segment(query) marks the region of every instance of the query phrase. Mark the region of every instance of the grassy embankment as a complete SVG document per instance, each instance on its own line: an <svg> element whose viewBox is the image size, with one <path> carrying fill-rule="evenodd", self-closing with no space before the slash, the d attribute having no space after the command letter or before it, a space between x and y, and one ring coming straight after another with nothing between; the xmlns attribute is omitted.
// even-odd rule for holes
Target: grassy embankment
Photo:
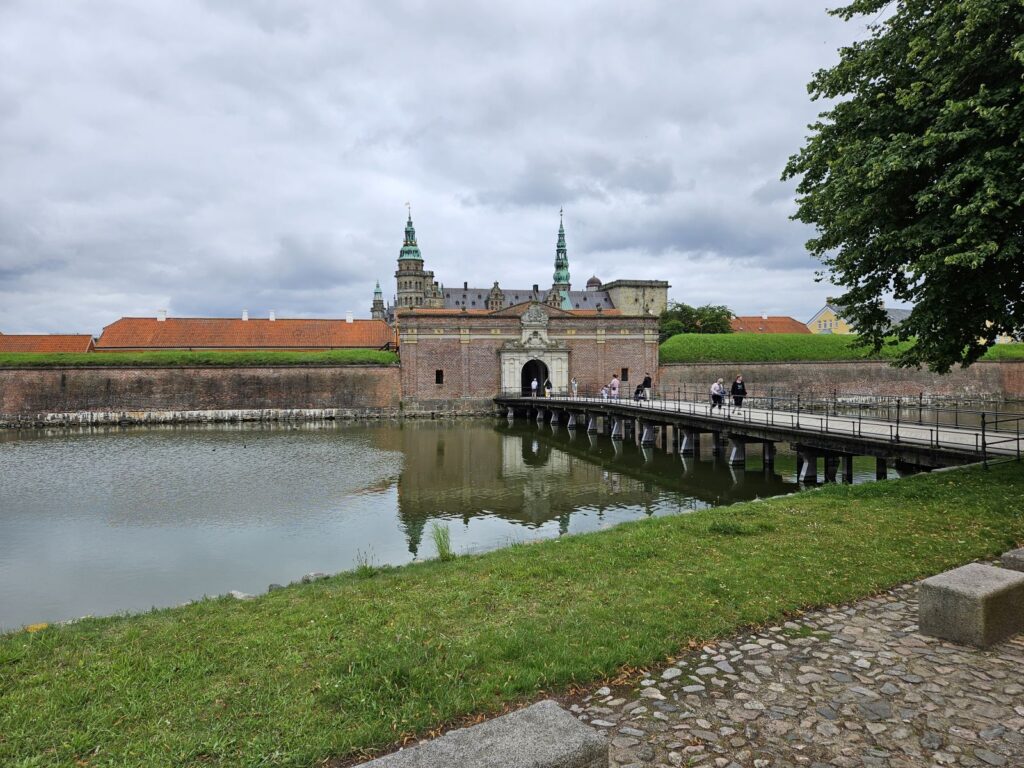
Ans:
<svg viewBox="0 0 1024 768"><path fill-rule="evenodd" d="M910 342L884 347L877 356L869 354L868 350L855 346L856 336L847 335L769 334L734 333L730 334L679 334L668 339L660 345L660 360L661 364L703 362L771 362L794 361L832 361L874 359L891 360L908 347ZM983 360L1024 359L1024 344L1002 344L991 348Z"/></svg>
<svg viewBox="0 0 1024 768"><path fill-rule="evenodd" d="M247 603L221 599L129 618L100 619L0 637L0 764L16 766L104 766L315 765L319 760L380 748L472 713L493 712L510 703L613 676L623 669L654 664L693 640L703 641L813 605L838 603L1012 547L1024 537L1024 467L1014 464L855 486L832 485L816 491L691 514L626 524L604 532L382 571L366 567L325 581L281 590Z"/></svg>
<svg viewBox="0 0 1024 768"><path fill-rule="evenodd" d="M125 366L129 367L208 366L326 365L393 364L398 362L398 355L393 352L368 349L343 349L324 351L167 351L41 354L29 353L12 353L0 354L0 367Z"/></svg>

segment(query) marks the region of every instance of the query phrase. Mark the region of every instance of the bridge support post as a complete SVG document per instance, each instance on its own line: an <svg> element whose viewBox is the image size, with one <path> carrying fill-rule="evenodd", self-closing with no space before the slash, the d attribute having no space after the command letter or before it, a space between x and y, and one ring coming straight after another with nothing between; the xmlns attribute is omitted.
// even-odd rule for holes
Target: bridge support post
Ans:
<svg viewBox="0 0 1024 768"><path fill-rule="evenodd" d="M515 411L513 407L509 406L507 410L507 418L510 420L514 420L515 416Z"/></svg>
<svg viewBox="0 0 1024 768"><path fill-rule="evenodd" d="M769 468L774 466L777 452L776 444L771 441L764 441L762 444L763 468Z"/></svg>
<svg viewBox="0 0 1024 768"><path fill-rule="evenodd" d="M537 415L536 419L538 423L542 423L545 419L544 410L541 408L537 408Z"/></svg>
<svg viewBox="0 0 1024 768"><path fill-rule="evenodd" d="M679 455L699 457L700 449L700 433L692 430L681 428L679 431Z"/></svg>
<svg viewBox="0 0 1024 768"><path fill-rule="evenodd" d="M798 480L803 482L812 483L817 483L817 470L818 456L816 451L801 447L798 447Z"/></svg>
<svg viewBox="0 0 1024 768"><path fill-rule="evenodd" d="M843 457L843 483L852 484L853 480L854 471L853 467L854 457L851 453Z"/></svg>
<svg viewBox="0 0 1024 768"><path fill-rule="evenodd" d="M824 478L826 482L836 482L839 464L839 456L833 453L825 453L823 458L824 470Z"/></svg>
<svg viewBox="0 0 1024 768"><path fill-rule="evenodd" d="M641 422L640 443L643 446L651 446L655 444L656 440L656 426L649 422Z"/></svg>
<svg viewBox="0 0 1024 768"><path fill-rule="evenodd" d="M728 464L732 466L744 466L746 457L745 444L742 438L738 438L730 436L728 440Z"/></svg>
<svg viewBox="0 0 1024 768"><path fill-rule="evenodd" d="M611 426L611 431L610 435L613 440L623 440L624 436L625 420L617 416L610 416Z"/></svg>
<svg viewBox="0 0 1024 768"><path fill-rule="evenodd" d="M876 480L883 480L887 479L888 470L887 465L887 460L884 458L876 458Z"/></svg>
<svg viewBox="0 0 1024 768"><path fill-rule="evenodd" d="M589 412L585 414L586 422L586 426L588 434L598 433L598 425L597 416L593 413Z"/></svg>
<svg viewBox="0 0 1024 768"><path fill-rule="evenodd" d="M577 426L576 416L575 412L570 411L567 418L566 427L570 429L575 429Z"/></svg>
<svg viewBox="0 0 1024 768"><path fill-rule="evenodd" d="M555 409L551 409L551 414L550 423L552 426L556 426L560 423L559 414L559 410Z"/></svg>
<svg viewBox="0 0 1024 768"><path fill-rule="evenodd" d="M722 443L722 432L712 432L712 455L717 457L721 455L723 446Z"/></svg>
<svg viewBox="0 0 1024 768"><path fill-rule="evenodd" d="M662 437L663 447L666 454L672 454L675 450L676 430L675 426L667 425L662 426Z"/></svg>

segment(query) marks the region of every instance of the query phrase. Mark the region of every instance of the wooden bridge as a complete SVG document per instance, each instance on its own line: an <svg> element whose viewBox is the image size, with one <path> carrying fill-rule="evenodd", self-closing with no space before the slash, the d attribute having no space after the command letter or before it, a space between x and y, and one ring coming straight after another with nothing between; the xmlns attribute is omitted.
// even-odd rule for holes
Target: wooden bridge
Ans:
<svg viewBox="0 0 1024 768"><path fill-rule="evenodd" d="M521 416L594 433L603 433L615 440L632 439L642 445L657 445L673 453L700 456L701 435L711 435L711 451L734 465L745 465L748 444L760 444L764 465L773 465L777 443L788 443L796 450L799 480L816 482L820 458L825 479L852 481L854 456L875 456L878 477L885 477L890 462L902 471L927 470L947 466L1009 458L1020 460L1023 444L1020 430L1024 416L939 408L896 409L895 418L864 409L815 404L785 401L785 408L757 400L759 407L730 408L728 403L715 410L707 403L676 399L631 400L594 397L524 397L519 391L498 395L494 400L512 418Z"/></svg>

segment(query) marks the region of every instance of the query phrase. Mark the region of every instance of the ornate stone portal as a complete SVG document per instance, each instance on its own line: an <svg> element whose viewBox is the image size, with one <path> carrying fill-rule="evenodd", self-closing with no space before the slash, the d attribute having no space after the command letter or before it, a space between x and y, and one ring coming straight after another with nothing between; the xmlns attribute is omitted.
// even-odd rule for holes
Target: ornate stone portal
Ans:
<svg viewBox="0 0 1024 768"><path fill-rule="evenodd" d="M501 370L501 388L506 391L519 389L522 385L523 368L533 361L539 361L547 367L548 376L556 392L564 392L568 391L569 352L566 344L550 340L548 336L548 325L549 317L543 306L535 303L531 305L521 317L521 337L519 341L504 343L499 350L499 355Z"/></svg>

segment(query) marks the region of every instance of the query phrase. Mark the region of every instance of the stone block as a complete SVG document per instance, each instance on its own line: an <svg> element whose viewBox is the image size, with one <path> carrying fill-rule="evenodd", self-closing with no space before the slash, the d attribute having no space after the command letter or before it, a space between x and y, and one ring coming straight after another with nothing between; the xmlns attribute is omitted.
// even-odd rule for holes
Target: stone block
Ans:
<svg viewBox="0 0 1024 768"><path fill-rule="evenodd" d="M608 768L608 745L604 737L551 701L546 701L472 727L450 731L439 738L365 763L362 768L480 768Z"/></svg>
<svg viewBox="0 0 1024 768"><path fill-rule="evenodd" d="M1004 553L1001 557L1001 564L1004 568L1024 572L1024 549L1016 549Z"/></svg>
<svg viewBox="0 0 1024 768"><path fill-rule="evenodd" d="M984 648L994 644L1024 629L1024 573L973 563L923 580L919 593L919 627L923 634Z"/></svg>

